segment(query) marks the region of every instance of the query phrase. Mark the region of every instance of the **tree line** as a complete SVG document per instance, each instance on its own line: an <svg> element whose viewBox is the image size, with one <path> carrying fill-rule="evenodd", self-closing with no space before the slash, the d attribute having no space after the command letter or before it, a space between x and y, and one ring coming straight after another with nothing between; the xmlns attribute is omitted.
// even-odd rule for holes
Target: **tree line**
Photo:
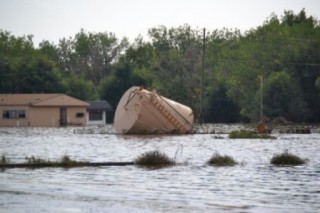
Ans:
<svg viewBox="0 0 320 213"><path fill-rule="evenodd" d="M118 39L115 34L107 32L101 33L88 32L82 29L73 37L60 39L57 45L45 40L41 42L37 48L33 44L32 35L18 37L5 30L0 30L0 93L64 93L83 100L107 100L115 108L123 93L133 85L143 86L148 89L155 89L164 96L189 106L194 110L197 121L212 122L257 122L260 118L260 104L262 96L264 119L268 121L279 118L294 122L320 122L320 21L314 17L308 16L303 8L297 15L292 11L285 11L281 18L273 13L262 25L242 33L236 29L226 29L207 31L203 40L203 29L193 28L187 24L174 28L160 26L148 29L148 39L138 36L131 44L126 38ZM200 96L203 96L202 107L200 105ZM264 82L261 91L261 78ZM200 107L203 113L200 119Z"/></svg>

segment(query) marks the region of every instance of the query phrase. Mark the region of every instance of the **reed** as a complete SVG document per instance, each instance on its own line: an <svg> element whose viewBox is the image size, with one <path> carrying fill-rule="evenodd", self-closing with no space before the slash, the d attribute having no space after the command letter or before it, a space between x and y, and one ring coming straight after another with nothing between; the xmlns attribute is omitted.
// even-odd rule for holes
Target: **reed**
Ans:
<svg viewBox="0 0 320 213"><path fill-rule="evenodd" d="M217 153L214 153L212 157L207 161L207 165L208 164L212 166L234 166L238 164L239 163L235 161L231 156L225 155L220 155L220 154L216 152Z"/></svg>
<svg viewBox="0 0 320 213"><path fill-rule="evenodd" d="M5 164L9 163L9 160L4 156L6 155L2 155L1 159L0 160L0 164Z"/></svg>
<svg viewBox="0 0 320 213"><path fill-rule="evenodd" d="M153 168L159 168L164 167L171 166L176 164L174 160L169 157L165 154L158 151L149 151L136 158L134 162L136 165L141 166Z"/></svg>
<svg viewBox="0 0 320 213"><path fill-rule="evenodd" d="M33 156L29 157L25 157L25 158L27 162L27 164L51 164L54 163L49 160L45 160L40 158L37 158Z"/></svg>
<svg viewBox="0 0 320 213"><path fill-rule="evenodd" d="M277 154L273 156L270 162L271 164L279 166L289 166L302 165L306 163L308 161L306 160L305 160L296 155L289 153L286 149L286 151L280 154Z"/></svg>

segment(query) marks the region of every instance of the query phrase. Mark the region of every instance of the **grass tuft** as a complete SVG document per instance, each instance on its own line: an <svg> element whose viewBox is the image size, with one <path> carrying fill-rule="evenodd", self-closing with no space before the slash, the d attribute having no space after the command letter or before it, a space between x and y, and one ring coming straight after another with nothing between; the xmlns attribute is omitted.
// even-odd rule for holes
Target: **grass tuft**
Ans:
<svg viewBox="0 0 320 213"><path fill-rule="evenodd" d="M143 154L137 158L134 161L136 165L153 168L158 168L175 165L175 161L167 156L167 155L162 153L158 151L150 151Z"/></svg>
<svg viewBox="0 0 320 213"><path fill-rule="evenodd" d="M305 160L296 155L292 154L287 151L284 152L273 156L270 162L271 164L279 166L292 166L305 164L308 161L306 160Z"/></svg>
<svg viewBox="0 0 320 213"><path fill-rule="evenodd" d="M215 152L217 153L214 153L212 157L207 161L208 164L214 166L234 166L238 164L231 156L225 155L224 156L219 154L219 153Z"/></svg>
<svg viewBox="0 0 320 213"><path fill-rule="evenodd" d="M234 139L274 139L276 138L270 135L265 133L261 134L258 133L254 131L244 130L236 130L229 133L229 138Z"/></svg>
<svg viewBox="0 0 320 213"><path fill-rule="evenodd" d="M86 162L72 160L69 156L65 155L61 158L61 162L60 162L63 167L75 167L84 165Z"/></svg>
<svg viewBox="0 0 320 213"><path fill-rule="evenodd" d="M9 161L3 154L0 160L0 164L5 164L9 163Z"/></svg>
<svg viewBox="0 0 320 213"><path fill-rule="evenodd" d="M36 158L33 156L29 157L25 157L25 158L27 162L27 164L42 164L46 163L50 164L52 162L49 160L44 160L40 158Z"/></svg>
<svg viewBox="0 0 320 213"><path fill-rule="evenodd" d="M60 159L62 160L58 161L54 161L46 160L40 158L36 158L33 156L24 158L27 160L27 164L28 164L32 167L40 167L44 166L49 167L64 167L68 168L71 167L75 167L84 166L86 162L72 160L69 156L65 155Z"/></svg>

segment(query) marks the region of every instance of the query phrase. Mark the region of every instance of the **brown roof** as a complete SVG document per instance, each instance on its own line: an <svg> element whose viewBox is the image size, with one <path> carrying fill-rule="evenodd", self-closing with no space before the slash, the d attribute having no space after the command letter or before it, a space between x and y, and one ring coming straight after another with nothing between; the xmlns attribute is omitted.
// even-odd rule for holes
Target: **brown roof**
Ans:
<svg viewBox="0 0 320 213"><path fill-rule="evenodd" d="M9 106L7 105L14 106L24 105L37 106L87 106L90 104L88 103L80 100L66 95L64 94L0 94L0 106Z"/></svg>

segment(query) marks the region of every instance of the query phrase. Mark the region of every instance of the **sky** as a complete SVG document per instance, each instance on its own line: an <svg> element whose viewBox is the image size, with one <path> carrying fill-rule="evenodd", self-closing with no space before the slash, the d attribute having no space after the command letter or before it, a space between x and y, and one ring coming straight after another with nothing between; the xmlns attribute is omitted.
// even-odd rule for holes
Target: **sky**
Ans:
<svg viewBox="0 0 320 213"><path fill-rule="evenodd" d="M98 33L101 32L110 32L115 34L118 39L126 37L132 42L140 35L147 39L148 29L162 25L168 28L189 24L193 28L205 28L209 31L225 28L239 29L243 32L262 25L272 13L281 18L285 10L291 10L298 14L304 7L308 16L312 16L320 19L320 0L0 0L0 29L11 32L11 34L16 36L33 35L33 40L36 47L42 40L47 40L58 45L59 39L73 37L82 29L88 32Z"/></svg>

